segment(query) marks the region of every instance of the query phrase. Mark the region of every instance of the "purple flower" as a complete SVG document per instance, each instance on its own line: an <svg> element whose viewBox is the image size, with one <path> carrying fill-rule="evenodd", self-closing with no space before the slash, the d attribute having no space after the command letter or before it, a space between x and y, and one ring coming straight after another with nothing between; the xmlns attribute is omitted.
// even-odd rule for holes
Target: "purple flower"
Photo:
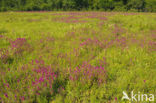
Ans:
<svg viewBox="0 0 156 103"><path fill-rule="evenodd" d="M40 95L41 94L37 92L36 95Z"/></svg>
<svg viewBox="0 0 156 103"><path fill-rule="evenodd" d="M4 35L0 35L0 38L4 37L2 36Z"/></svg>
<svg viewBox="0 0 156 103"><path fill-rule="evenodd" d="M17 81L19 84L20 80L20 79L18 79Z"/></svg>
<svg viewBox="0 0 156 103"><path fill-rule="evenodd" d="M117 101L117 97L115 97L115 101Z"/></svg>
<svg viewBox="0 0 156 103"><path fill-rule="evenodd" d="M4 94L7 99L8 97L8 95L6 93Z"/></svg>
<svg viewBox="0 0 156 103"><path fill-rule="evenodd" d="M6 86L9 88L9 84L7 82Z"/></svg>
<svg viewBox="0 0 156 103"><path fill-rule="evenodd" d="M14 48L19 48L19 47L24 45L26 43L26 39L24 38L17 38L16 40L11 42L11 46Z"/></svg>
<svg viewBox="0 0 156 103"><path fill-rule="evenodd" d="M43 77L40 77L39 80L39 82L43 82L44 81Z"/></svg>
<svg viewBox="0 0 156 103"><path fill-rule="evenodd" d="M36 59L36 61L35 59L36 63L39 63L39 60Z"/></svg>

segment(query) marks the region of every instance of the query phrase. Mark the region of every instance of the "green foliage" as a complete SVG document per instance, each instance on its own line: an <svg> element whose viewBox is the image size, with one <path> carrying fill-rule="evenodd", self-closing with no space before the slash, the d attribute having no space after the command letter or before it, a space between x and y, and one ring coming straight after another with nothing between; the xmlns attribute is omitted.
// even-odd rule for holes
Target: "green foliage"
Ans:
<svg viewBox="0 0 156 103"><path fill-rule="evenodd" d="M43 13L33 12L25 13L27 12L7 12L5 13L0 13L0 75L0 102L5 103L84 103L125 103L129 101L121 101L122 97L122 92L125 91L129 94L133 89L136 94L139 90L142 93L147 93L156 94L156 68L156 30L155 32L156 23L155 19L156 17L155 13L143 13L99 12L47 12ZM34 10L42 10L43 7L47 10L51 10L55 9L55 4L50 0L44 0L49 4L39 2L34 5L30 3L29 10L33 10L36 5L41 5ZM71 0L70 3L64 2L61 4L66 10L70 9L67 5L75 4L75 8L77 3ZM125 8L119 8L122 3L119 0L112 4L119 7L114 9L127 9ZM101 9L94 6L88 7L92 9ZM95 2L99 5L100 0ZM27 7L24 7L23 10L27 10ZM49 8L52 4L54 8ZM90 0L89 5L93 3ZM128 1L124 1L126 5ZM27 0L26 2L32 2ZM62 3L59 0L58 3ZM100 5L106 5L105 3Z"/></svg>
<svg viewBox="0 0 156 103"><path fill-rule="evenodd" d="M145 7L145 0L130 0L130 3L129 1L127 5L128 9L136 9L138 11L143 11Z"/></svg>
<svg viewBox="0 0 156 103"><path fill-rule="evenodd" d="M63 0L63 6L64 10L73 10L75 8L76 4L77 3L73 0Z"/></svg>
<svg viewBox="0 0 156 103"><path fill-rule="evenodd" d="M112 10L117 11L138 11L155 12L156 10L156 1L154 0L0 0L0 11L6 11L10 10L13 11L22 11L20 10L31 11L48 10L101 10L108 11Z"/></svg>
<svg viewBox="0 0 156 103"><path fill-rule="evenodd" d="M155 7L156 3L156 0L146 0L146 4L145 11L156 12L156 5Z"/></svg>

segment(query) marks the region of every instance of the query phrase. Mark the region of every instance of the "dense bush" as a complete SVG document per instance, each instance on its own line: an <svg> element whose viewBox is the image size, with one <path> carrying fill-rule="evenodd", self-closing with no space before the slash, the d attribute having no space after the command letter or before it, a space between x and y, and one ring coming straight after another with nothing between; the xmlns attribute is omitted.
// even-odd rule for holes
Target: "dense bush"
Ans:
<svg viewBox="0 0 156 103"><path fill-rule="evenodd" d="M31 11L48 10L103 10L108 11L112 10L117 11L137 11L156 12L156 1L154 0L15 0L0 0L0 11L14 10L23 11Z"/></svg>

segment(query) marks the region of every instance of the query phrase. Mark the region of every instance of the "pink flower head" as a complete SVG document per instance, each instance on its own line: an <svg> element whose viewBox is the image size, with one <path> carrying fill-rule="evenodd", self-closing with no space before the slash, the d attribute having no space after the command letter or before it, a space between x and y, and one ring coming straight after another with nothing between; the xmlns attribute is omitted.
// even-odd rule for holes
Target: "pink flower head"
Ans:
<svg viewBox="0 0 156 103"><path fill-rule="evenodd" d="M3 35L0 35L0 38L3 38Z"/></svg>
<svg viewBox="0 0 156 103"><path fill-rule="evenodd" d="M39 80L39 82L43 82L44 81L43 77L40 77Z"/></svg>
<svg viewBox="0 0 156 103"><path fill-rule="evenodd" d="M7 82L6 86L9 88L9 84Z"/></svg>
<svg viewBox="0 0 156 103"><path fill-rule="evenodd" d="M39 63L39 60L36 59L35 62L38 63Z"/></svg>
<svg viewBox="0 0 156 103"><path fill-rule="evenodd" d="M117 101L117 97L115 97L115 101Z"/></svg>
<svg viewBox="0 0 156 103"><path fill-rule="evenodd" d="M41 94L37 92L36 95L40 95Z"/></svg>
<svg viewBox="0 0 156 103"><path fill-rule="evenodd" d="M4 94L7 99L8 97L7 93L6 92L5 94Z"/></svg>
<svg viewBox="0 0 156 103"><path fill-rule="evenodd" d="M21 99L23 102L25 100L24 96L22 96Z"/></svg>

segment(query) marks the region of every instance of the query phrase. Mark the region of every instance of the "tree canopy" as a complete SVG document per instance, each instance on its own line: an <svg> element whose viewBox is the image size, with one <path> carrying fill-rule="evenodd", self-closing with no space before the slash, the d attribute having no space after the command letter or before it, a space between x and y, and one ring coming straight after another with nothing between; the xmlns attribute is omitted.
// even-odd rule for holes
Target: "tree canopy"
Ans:
<svg viewBox="0 0 156 103"><path fill-rule="evenodd" d="M142 12L146 11L147 12L156 12L156 0L0 0L0 11L6 11L10 10L11 11L32 11L49 10L64 10L62 11L69 10L95 10L112 11L110 10L119 11L131 11L129 10Z"/></svg>

